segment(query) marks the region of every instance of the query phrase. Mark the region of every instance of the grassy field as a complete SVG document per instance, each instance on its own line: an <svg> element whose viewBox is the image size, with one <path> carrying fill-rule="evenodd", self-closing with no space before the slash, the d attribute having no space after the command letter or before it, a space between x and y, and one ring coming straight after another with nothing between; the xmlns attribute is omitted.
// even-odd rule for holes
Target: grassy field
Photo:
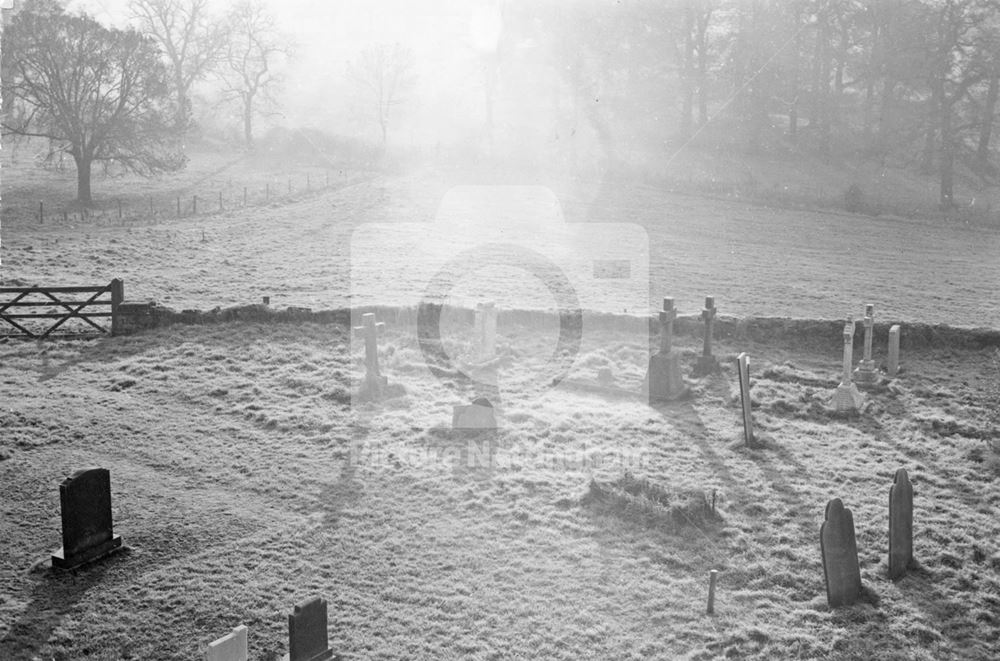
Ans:
<svg viewBox="0 0 1000 661"><path fill-rule="evenodd" d="M329 598L331 643L348 658L807 658L992 659L1000 629L999 463L986 442L998 442L986 393L994 374L989 352L928 350L904 353L904 376L875 393L861 416L839 419L823 409L836 383L839 348L722 344L725 373L693 383L692 399L652 409L635 399L593 393L502 386L527 381L539 335L529 327L501 328L501 431L470 436L450 432L451 405L471 400L476 388L458 378L430 378L413 337L396 328L384 337L383 366L393 386L381 404L351 400L361 374L361 358L341 325L229 324L172 327L125 338L40 344L1 343L3 407L0 473L5 492L0 558L0 657L14 659L190 659L239 622L249 625L252 659L273 659L287 648L284 614L299 600L318 593ZM88 464L111 469L116 528L129 551L84 571L54 576L46 560L59 541L58 481ZM839 496L854 511L866 603L832 612L826 606L818 539L825 502ZM906 467L915 483L915 554L921 568L894 584L886 579L887 490L898 467ZM757 425L773 440L762 450L743 448L732 357L738 349L752 352ZM643 352L608 333L573 376L593 380L596 367L615 363L621 386L635 388L640 369L626 358ZM720 569L716 615L704 615L708 571ZM628 476L650 483L646 492L624 497ZM697 352L693 337L679 341L689 368Z"/></svg>
<svg viewBox="0 0 1000 661"><path fill-rule="evenodd" d="M873 392L863 413L843 419L825 409L839 376L841 342L807 335L752 341L733 334L717 344L725 371L692 384L691 398L658 408L621 393L546 386L545 371L556 328L551 319L500 327L497 383L476 384L422 354L410 328L388 316L380 356L392 388L380 403L355 396L364 363L355 338L340 324L250 322L172 326L125 337L36 343L0 338L0 659L192 659L239 622L250 626L251 659L272 661L287 650L287 614L296 602L319 593L329 599L331 645L347 658L637 658L993 659L1000 630L1000 408L1000 373L994 347L905 345L901 377ZM573 223L632 222L648 233L650 283L642 316L673 295L682 314L697 314L705 294L714 294L722 315L841 319L873 302L879 320L1000 329L998 227L916 218L783 209L669 191L662 185L501 176L427 168L402 175L346 170L326 191L297 191L266 204L175 218L168 214L117 220L112 201L211 189L226 180L280 181L318 166L274 159L257 162L216 154L198 158L190 171L140 187L128 178L101 181L105 217L38 223L31 217L38 197L71 198L69 175L5 167L0 285L103 283L121 276L128 299L151 299L177 310L258 303L319 308L407 303L420 290L417 278L351 289L351 263L420 267L420 256L407 251L352 252L352 232L372 222L399 228L397 239L421 238L460 185L546 185L560 205L525 209L517 194L511 208L530 225L557 211ZM97 465L111 469L115 525L128 550L85 570L59 575L48 570L48 555L59 546L58 482L79 468ZM854 513L866 600L850 609L827 609L818 545L824 506L838 496ZM646 335L593 329L570 376L594 384L600 368L611 368L621 389L638 393L648 351ZM888 489L901 466L915 483L915 571L895 584L886 579ZM511 307L532 307L515 272L486 264L460 291ZM772 439L761 450L742 447L734 355L751 352L755 422ZM452 407L485 392L500 407L502 430L471 436L450 431ZM622 312L619 299L585 283L580 292L595 310ZM466 195L463 208L474 222L492 222L499 206ZM447 346L462 353L471 328L451 317ZM705 615L708 570L720 570L715 616ZM686 335L677 341L690 370L701 343Z"/></svg>
<svg viewBox="0 0 1000 661"><path fill-rule="evenodd" d="M1000 328L1000 308L991 303L1000 280L1000 228L944 224L939 221L791 210L671 193L651 186L632 184L594 186L587 182L529 179L526 183L549 187L567 222L630 222L645 228L649 238L649 309L658 308L660 296L674 296L681 312L697 313L705 295L715 295L721 312L741 316L779 316L833 319L862 314L864 302L875 303L878 319ZM153 300L177 310L254 303L269 295L273 304L329 308L355 304L401 304L419 294L419 280L409 279L354 291L349 287L351 260L375 259L372 269L407 261L394 251L351 255L352 231L369 223L401 223L397 241L422 235L454 187L485 181L427 170L405 176L347 174L337 190L295 196L270 205L156 222L106 225L5 224L0 252L3 285L103 283L115 276L124 278L126 299ZM474 291L510 307L529 307L532 301L510 300L511 269L481 274ZM622 312L614 291L586 297L595 309ZM482 218L490 218L490 209L484 203ZM549 214L547 207L525 213Z"/></svg>

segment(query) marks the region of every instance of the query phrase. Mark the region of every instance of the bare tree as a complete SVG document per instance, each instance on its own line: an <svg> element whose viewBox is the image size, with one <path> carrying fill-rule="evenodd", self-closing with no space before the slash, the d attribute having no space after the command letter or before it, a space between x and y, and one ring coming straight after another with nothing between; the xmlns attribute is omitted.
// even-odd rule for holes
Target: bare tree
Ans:
<svg viewBox="0 0 1000 661"><path fill-rule="evenodd" d="M279 57L290 54L291 43L278 32L274 19L261 0L244 0L233 7L228 19L228 41L219 75L223 84L223 99L239 102L243 119L244 139L247 148L253 147L253 119L266 108L278 104L273 94L281 79L274 67Z"/></svg>
<svg viewBox="0 0 1000 661"><path fill-rule="evenodd" d="M169 122L170 106L167 73L155 43L138 32L105 27L88 16L67 14L54 0L30 0L12 20L3 35L4 105L14 110L3 118L3 133L10 135L48 139L51 155L69 153L75 160L78 176L78 201L88 205L91 201L91 167L93 162L114 162L128 170L145 175L178 169L186 162Z"/></svg>
<svg viewBox="0 0 1000 661"><path fill-rule="evenodd" d="M129 8L141 31L150 35L158 42L169 60L176 103L175 128L182 129L187 127L191 114L189 91L193 83L205 76L211 68L217 64L225 51L227 38L224 24L210 17L207 10L208 0L130 0Z"/></svg>
<svg viewBox="0 0 1000 661"><path fill-rule="evenodd" d="M387 136L391 110L405 100L401 97L415 82L413 71L413 58L410 50L397 43L392 45L379 44L363 50L354 62L349 65L348 70L350 77L364 90L368 93L374 117L380 129L383 149L387 146Z"/></svg>

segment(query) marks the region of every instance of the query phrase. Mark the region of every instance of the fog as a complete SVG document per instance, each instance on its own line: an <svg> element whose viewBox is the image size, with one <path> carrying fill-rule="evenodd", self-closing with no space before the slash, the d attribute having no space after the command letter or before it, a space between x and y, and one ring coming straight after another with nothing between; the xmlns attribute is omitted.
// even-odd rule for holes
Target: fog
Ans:
<svg viewBox="0 0 1000 661"><path fill-rule="evenodd" d="M276 64L282 75L275 112L260 119L260 126L311 127L333 134L354 136L376 141L378 137L364 93L348 74L348 63L366 48L379 44L400 44L412 53L412 83L392 110L389 143L397 148L443 148L456 143L481 140L485 114L483 57L495 54L503 27L498 2L487 0L354 0L329 2L318 0L265 0L292 52ZM498 101L496 123L515 130L519 124L536 119L538 112L529 98L523 98L512 81L502 101ZM194 117L203 123L229 116L232 123L238 124L238 108L220 106L213 97L217 85L210 75L196 85ZM104 23L123 26L129 23L128 0L72 0L67 8L85 11ZM509 51L530 52L534 44L527 38L506 45ZM216 2L211 7L217 16L225 12L228 3ZM515 64L511 67L513 75L524 76Z"/></svg>

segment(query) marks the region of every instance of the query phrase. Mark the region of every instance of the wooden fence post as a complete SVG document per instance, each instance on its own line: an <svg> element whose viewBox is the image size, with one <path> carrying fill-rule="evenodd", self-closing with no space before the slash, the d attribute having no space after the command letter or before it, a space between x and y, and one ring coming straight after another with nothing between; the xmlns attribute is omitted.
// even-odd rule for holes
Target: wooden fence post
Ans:
<svg viewBox="0 0 1000 661"><path fill-rule="evenodd" d="M112 336L117 335L121 333L122 327L122 319L119 311L119 307L122 302L124 297L123 292L123 280L116 278L110 282L111 298L112 328Z"/></svg>
<svg viewBox="0 0 1000 661"><path fill-rule="evenodd" d="M44 205L43 201L39 201L39 219L40 223L44 223Z"/></svg>

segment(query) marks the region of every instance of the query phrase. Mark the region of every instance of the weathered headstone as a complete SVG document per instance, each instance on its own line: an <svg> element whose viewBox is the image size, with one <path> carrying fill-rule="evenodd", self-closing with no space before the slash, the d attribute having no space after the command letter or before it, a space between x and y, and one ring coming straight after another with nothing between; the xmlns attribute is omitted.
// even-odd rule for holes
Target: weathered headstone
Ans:
<svg viewBox="0 0 1000 661"><path fill-rule="evenodd" d="M496 336L498 312L494 302L478 303L475 313L474 352L477 360L483 361L494 359L496 351Z"/></svg>
<svg viewBox="0 0 1000 661"><path fill-rule="evenodd" d="M660 348L659 352L650 356L647 375L648 395L650 402L671 400L682 396L687 390L681 372L680 353L672 348L673 323L677 315L673 298L665 297L663 301L663 310L659 312L660 329Z"/></svg>
<svg viewBox="0 0 1000 661"><path fill-rule="evenodd" d="M364 313L362 317L362 325L353 329L363 335L365 343L365 361L366 369L364 389L371 395L379 395L387 385L387 377L381 375L378 359L378 335L385 324L381 322L376 323L374 313Z"/></svg>
<svg viewBox="0 0 1000 661"><path fill-rule="evenodd" d="M834 498L827 504L824 521L820 531L822 559L829 607L833 608L854 604L861 596L861 581L852 511L844 507L840 498Z"/></svg>
<svg viewBox="0 0 1000 661"><path fill-rule="evenodd" d="M898 374L899 366L900 338L900 324L894 324L889 328L888 347L888 352L887 373L889 377L894 377Z"/></svg>
<svg viewBox="0 0 1000 661"><path fill-rule="evenodd" d="M208 644L205 656L205 661L247 661L248 655L247 626L241 625L234 628L232 632Z"/></svg>
<svg viewBox="0 0 1000 661"><path fill-rule="evenodd" d="M879 377L876 367L875 362L872 358L872 352L874 317L874 304L867 304L865 308L865 316L863 320L864 332L864 341L863 356L854 372L854 380L859 387L869 387L878 383Z"/></svg>
<svg viewBox="0 0 1000 661"><path fill-rule="evenodd" d="M79 470L60 484L60 495L62 530L62 547L51 556L52 566L61 569L71 569L109 554L121 548L122 542L121 537L113 532L111 504L110 475L108 469L98 468Z"/></svg>
<svg viewBox="0 0 1000 661"><path fill-rule="evenodd" d="M896 472L889 496L889 541L888 574L890 579L895 579L904 575L907 569L913 563L913 489L905 469L900 468Z"/></svg>
<svg viewBox="0 0 1000 661"><path fill-rule="evenodd" d="M706 296L705 301L705 306L701 313L701 317L705 323L703 339L703 354L699 357L694 370L694 376L703 376L714 373L719 370L719 364L716 358L712 353L713 332L714 320L717 313L713 296Z"/></svg>
<svg viewBox="0 0 1000 661"><path fill-rule="evenodd" d="M496 429L497 425L494 408L489 400L484 397L476 398L471 405L456 405L453 409L452 427L456 430L462 429L473 430Z"/></svg>
<svg viewBox="0 0 1000 661"><path fill-rule="evenodd" d="M329 647L328 641L327 602L320 597L314 597L303 601L296 605L293 612L288 616L289 630L289 653L283 657L283 661L328 661L336 657Z"/></svg>
<svg viewBox="0 0 1000 661"><path fill-rule="evenodd" d="M740 387L742 409L743 415L744 439L747 446L754 446L755 440L752 423L749 371L749 359L747 354L743 351L737 358Z"/></svg>
<svg viewBox="0 0 1000 661"><path fill-rule="evenodd" d="M843 364L843 377L834 394L833 407L838 412L856 412L860 408L864 398L852 381L853 351L853 338L855 327L853 319L848 316L843 332L844 347Z"/></svg>

